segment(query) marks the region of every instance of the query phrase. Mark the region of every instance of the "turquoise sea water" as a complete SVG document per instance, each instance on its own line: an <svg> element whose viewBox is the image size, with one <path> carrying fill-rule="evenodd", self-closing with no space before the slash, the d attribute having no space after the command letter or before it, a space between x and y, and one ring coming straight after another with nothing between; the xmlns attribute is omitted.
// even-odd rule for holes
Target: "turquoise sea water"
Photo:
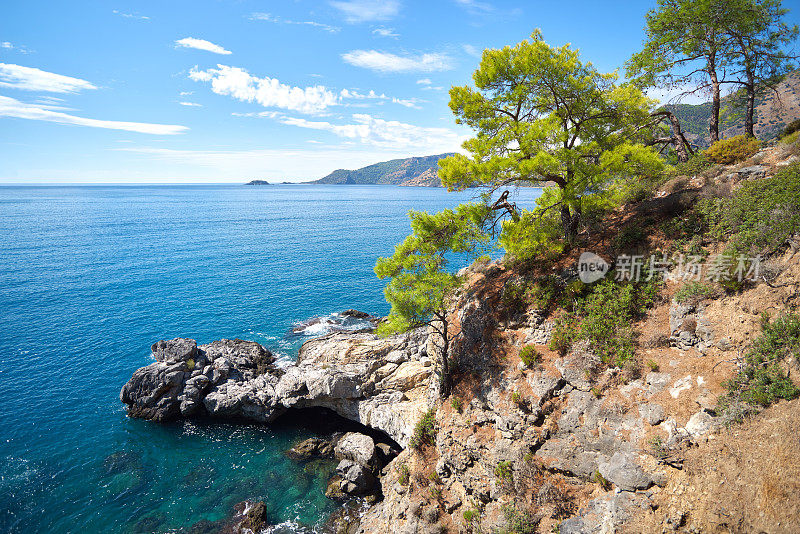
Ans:
<svg viewBox="0 0 800 534"><path fill-rule="evenodd" d="M389 311L372 270L376 257L389 254L409 230L406 212L411 208L433 212L469 199L470 193L454 194L437 189L378 186L191 186L0 187L0 532L167 532L227 516L235 503L246 499L265 500L270 520L292 532L317 527L336 506L322 495L331 465L298 466L282 455L284 450L313 431L286 423L272 426L194 421L161 425L127 418L117 394L135 369L150 363L149 346L156 340L186 335L203 343L224 337L256 340L286 360L292 360L304 338L289 334L295 322L351 308L382 314ZM524 189L516 201L530 207L540 190Z"/></svg>

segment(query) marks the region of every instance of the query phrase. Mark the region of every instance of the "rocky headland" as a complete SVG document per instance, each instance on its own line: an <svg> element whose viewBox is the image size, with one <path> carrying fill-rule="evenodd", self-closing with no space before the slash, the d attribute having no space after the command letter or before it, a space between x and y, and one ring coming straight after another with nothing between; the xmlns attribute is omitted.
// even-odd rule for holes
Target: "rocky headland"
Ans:
<svg viewBox="0 0 800 534"><path fill-rule="evenodd" d="M796 439L800 399L779 402L742 425L725 421L717 407L726 383L741 364L741 353L760 333L764 309L775 315L795 309L800 283L800 237L769 263L770 276L730 294L703 295L690 301L675 298L684 282L669 276L654 305L630 326L638 331L636 366L617 367L604 362L588 343L578 342L562 353L548 347L556 319L548 309L532 305L511 309L503 296L531 275L501 261L478 261L460 273L465 281L448 306L454 337L450 354L455 370L451 397L440 401L435 368L440 355L436 336L423 328L383 339L368 330L335 332L304 342L294 364L280 367L267 349L249 340L222 340L201 346L189 338L160 341L152 346L153 363L136 371L119 395L130 416L160 421L199 416L269 422L302 414L301 409L326 409L362 426L362 431L336 433L331 439L313 438L297 444L287 454L299 463L325 457L339 462L325 494L347 504L329 522L331 532L544 532L577 533L636 532L795 532L800 516L798 502L800 442ZM652 217L671 216L696 198L768 176L795 160L767 152L748 162L714 174L672 181L638 207L614 216L615 229L645 208ZM257 503L242 503L232 524L242 532L262 530L250 521L263 516ZM420 442L418 423L428 414L434 418L434 438ZM568 257L553 274L567 284L576 278ZM535 346L538 356L534 361L520 357L525 346ZM654 234L653 241L670 238Z"/></svg>

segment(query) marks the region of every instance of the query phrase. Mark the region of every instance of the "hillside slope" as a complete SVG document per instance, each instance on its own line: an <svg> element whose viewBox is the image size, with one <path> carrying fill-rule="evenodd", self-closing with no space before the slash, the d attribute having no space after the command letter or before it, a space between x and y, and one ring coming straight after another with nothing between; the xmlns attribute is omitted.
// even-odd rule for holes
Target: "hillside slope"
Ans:
<svg viewBox="0 0 800 534"><path fill-rule="evenodd" d="M756 96L755 133L758 138L768 140L776 137L787 124L800 116L800 70L796 70L787 75L778 85L775 91L769 90ZM708 127L711 111L711 102L697 105L685 104L672 104L664 106L680 118L681 125L690 141L704 147L708 147ZM728 138L744 133L744 106L739 104L741 94L735 93L722 98L720 122L720 134L722 138Z"/></svg>
<svg viewBox="0 0 800 534"><path fill-rule="evenodd" d="M339 169L320 179L309 183L317 184L388 185L402 185L406 182L420 178L424 174L429 179L437 173L439 160L452 155L452 153L390 160L354 170ZM440 185L430 183L430 180L420 180L421 183L412 185Z"/></svg>

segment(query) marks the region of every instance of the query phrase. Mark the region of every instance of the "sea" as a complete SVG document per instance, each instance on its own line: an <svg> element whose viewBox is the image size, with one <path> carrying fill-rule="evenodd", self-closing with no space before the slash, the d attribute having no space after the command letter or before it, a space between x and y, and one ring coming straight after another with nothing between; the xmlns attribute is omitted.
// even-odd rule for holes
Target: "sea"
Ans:
<svg viewBox="0 0 800 534"><path fill-rule="evenodd" d="M231 515L233 505L246 499L265 501L273 532L319 532L337 505L323 495L334 466L328 461L297 465L283 453L295 443L320 431L302 421L282 420L273 425L224 422L201 419L162 424L128 418L119 397L120 389L136 369L151 363L150 346L157 340L188 336L203 344L223 337L259 341L284 363L293 361L302 342L324 332L340 311L353 308L379 315L389 312L382 293L385 283L374 276L375 259L388 254L409 233L408 210L435 212L475 198L475 192L449 193L443 189L388 186L279 185L173 185L55 186L0 186L0 533L148 533L202 531L203 526ZM541 190L522 187L512 198L521 207L532 207ZM470 257L457 257L450 264L454 270L469 263ZM317 317L323 320L303 328L304 321Z"/></svg>

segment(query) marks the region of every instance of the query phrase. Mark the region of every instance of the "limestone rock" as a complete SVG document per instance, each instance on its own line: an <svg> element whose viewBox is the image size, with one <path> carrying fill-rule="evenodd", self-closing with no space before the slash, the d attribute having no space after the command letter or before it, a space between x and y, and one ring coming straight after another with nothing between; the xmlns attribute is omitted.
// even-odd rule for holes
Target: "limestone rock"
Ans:
<svg viewBox="0 0 800 534"><path fill-rule="evenodd" d="M608 462L603 462L599 464L598 469L601 475L621 489L628 491L634 491L640 489L646 489L652 486L653 482L650 476L645 473L636 461L635 456L631 453L616 452Z"/></svg>
<svg viewBox="0 0 800 534"><path fill-rule="evenodd" d="M335 457L341 460L345 459L354 461L360 465L369 468L375 467L377 462L376 453L376 448L372 438L364 434L353 432L349 432L340 438L334 449Z"/></svg>

